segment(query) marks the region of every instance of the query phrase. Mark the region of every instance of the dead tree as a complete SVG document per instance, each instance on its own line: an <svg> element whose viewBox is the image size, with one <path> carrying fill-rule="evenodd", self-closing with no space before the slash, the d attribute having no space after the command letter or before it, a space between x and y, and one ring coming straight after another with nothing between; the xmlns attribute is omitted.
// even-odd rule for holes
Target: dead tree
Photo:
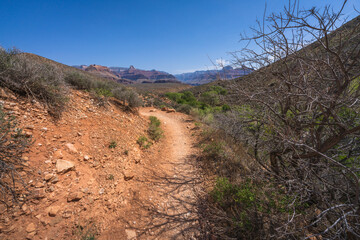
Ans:
<svg viewBox="0 0 360 240"><path fill-rule="evenodd" d="M344 21L342 11L346 3L336 12L329 6L322 9L299 10L297 1L293 1L281 14L272 14L253 28L254 33L251 37L243 36L242 41L249 41L248 47L234 54L237 63L256 70L256 71L234 82L232 86L233 93L230 97L241 106L230 113L217 116L220 126L249 147L249 152L267 174L269 180L286 189L286 193L291 196L294 209L282 226L277 226L273 237L278 238L287 238L291 236L301 236L305 238L320 236L327 239L360 239L359 176L360 172L360 16L339 27ZM302 212L295 211L296 206L302 206ZM273 221L281 220L274 215Z"/></svg>

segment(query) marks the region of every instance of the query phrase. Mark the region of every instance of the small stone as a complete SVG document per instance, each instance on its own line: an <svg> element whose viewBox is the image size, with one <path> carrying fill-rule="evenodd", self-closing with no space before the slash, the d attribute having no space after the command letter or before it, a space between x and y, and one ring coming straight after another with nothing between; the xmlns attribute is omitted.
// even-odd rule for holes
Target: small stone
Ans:
<svg viewBox="0 0 360 240"><path fill-rule="evenodd" d="M47 173L44 177L44 180L47 181L49 181L54 178L54 175L50 173L48 175Z"/></svg>
<svg viewBox="0 0 360 240"><path fill-rule="evenodd" d="M56 162L56 168L58 173L64 173L71 170L75 168L75 166L73 162L59 159Z"/></svg>
<svg viewBox="0 0 360 240"><path fill-rule="evenodd" d="M51 187L48 187L47 191L50 192L54 192L55 190L54 186L49 186Z"/></svg>
<svg viewBox="0 0 360 240"><path fill-rule="evenodd" d="M67 198L67 201L70 202L74 201L78 201L83 197L83 193L81 192L73 192L69 194Z"/></svg>
<svg viewBox="0 0 360 240"><path fill-rule="evenodd" d="M137 236L136 231L131 229L125 229L125 234L126 232L127 238L129 240L135 240Z"/></svg>
<svg viewBox="0 0 360 240"><path fill-rule="evenodd" d="M52 184L57 184L55 183L59 182L59 179L57 175L55 175L53 179L51 181Z"/></svg>
<svg viewBox="0 0 360 240"><path fill-rule="evenodd" d="M67 148L69 152L73 153L77 153L78 152L74 145L70 143L68 143L64 145L67 147Z"/></svg>
<svg viewBox="0 0 360 240"><path fill-rule="evenodd" d="M91 158L89 156L85 155L84 158L85 161L87 161Z"/></svg>
<svg viewBox="0 0 360 240"><path fill-rule="evenodd" d="M101 195L104 194L104 190L105 192L104 188L101 188L99 191L100 196Z"/></svg>
<svg viewBox="0 0 360 240"><path fill-rule="evenodd" d="M28 125L24 128L26 129L33 130L34 128L34 126L32 125Z"/></svg>
<svg viewBox="0 0 360 240"><path fill-rule="evenodd" d="M72 214L72 211L68 210L65 210L62 216L64 218L70 218Z"/></svg>
<svg viewBox="0 0 360 240"><path fill-rule="evenodd" d="M24 132L25 136L25 137L29 138L32 137L33 134L31 132L27 131Z"/></svg>
<svg viewBox="0 0 360 240"><path fill-rule="evenodd" d="M58 150L54 152L53 157L55 159L62 159L63 157L62 151L60 150Z"/></svg>
<svg viewBox="0 0 360 240"><path fill-rule="evenodd" d="M30 223L26 228L26 232L31 233L36 231L36 225L34 223Z"/></svg>
<svg viewBox="0 0 360 240"><path fill-rule="evenodd" d="M25 212L29 209L28 208L26 204L25 204L20 208Z"/></svg>
<svg viewBox="0 0 360 240"><path fill-rule="evenodd" d="M47 210L49 216L54 217L55 217L60 209L60 206L50 206Z"/></svg>
<svg viewBox="0 0 360 240"><path fill-rule="evenodd" d="M36 188L43 188L44 186L45 185L41 182L37 182L35 185Z"/></svg>
<svg viewBox="0 0 360 240"><path fill-rule="evenodd" d="M44 128L41 128L41 131L47 132L45 131L49 130L45 127L42 127Z"/></svg>
<svg viewBox="0 0 360 240"><path fill-rule="evenodd" d="M38 189L34 189L33 194L34 198L36 199L40 199L45 197L45 192L43 188L36 188Z"/></svg>

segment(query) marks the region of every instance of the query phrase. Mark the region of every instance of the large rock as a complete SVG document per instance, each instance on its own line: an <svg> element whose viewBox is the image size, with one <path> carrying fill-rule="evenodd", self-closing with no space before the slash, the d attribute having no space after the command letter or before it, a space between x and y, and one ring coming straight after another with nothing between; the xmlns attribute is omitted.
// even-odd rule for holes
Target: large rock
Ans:
<svg viewBox="0 0 360 240"><path fill-rule="evenodd" d="M58 173L64 173L71 170L75 168L75 166L73 162L60 159L59 158L56 162L56 169Z"/></svg>

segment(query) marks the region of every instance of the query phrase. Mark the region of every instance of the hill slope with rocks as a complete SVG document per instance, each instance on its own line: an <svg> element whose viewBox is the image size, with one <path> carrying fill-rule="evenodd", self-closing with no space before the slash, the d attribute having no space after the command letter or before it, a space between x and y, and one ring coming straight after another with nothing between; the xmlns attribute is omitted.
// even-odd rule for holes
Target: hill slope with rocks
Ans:
<svg viewBox="0 0 360 240"><path fill-rule="evenodd" d="M133 239L167 239L182 233L190 237L195 236L198 222L193 214L196 200L192 192L193 177L197 175L190 156L195 153L191 146L192 142L191 131L194 126L185 115L178 113L163 113L148 109L140 110L141 114L125 111L114 101L107 102L106 106L100 106L89 93L71 90L67 107L58 121L54 121L43 105L36 101L17 96L7 89L0 88L0 103L7 115L14 115L27 137L33 141L27 152L22 157L25 166L18 171L26 186L19 198L19 202L7 206L0 203L0 239L89 239L96 236L96 239ZM152 115L159 116L165 132L163 138L146 150L137 143L140 136L146 136L148 124L147 117ZM189 218L185 225L181 219ZM186 200L187 206L182 205Z"/></svg>

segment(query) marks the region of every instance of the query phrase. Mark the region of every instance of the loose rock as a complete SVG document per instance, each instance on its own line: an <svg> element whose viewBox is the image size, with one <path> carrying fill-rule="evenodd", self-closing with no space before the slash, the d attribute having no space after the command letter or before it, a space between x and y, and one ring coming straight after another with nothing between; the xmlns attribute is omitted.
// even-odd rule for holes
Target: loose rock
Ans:
<svg viewBox="0 0 360 240"><path fill-rule="evenodd" d="M67 198L67 201L70 202L74 201L78 201L83 197L83 193L81 192L73 192L69 194Z"/></svg>
<svg viewBox="0 0 360 240"><path fill-rule="evenodd" d="M69 143L65 144L65 145L70 153L77 153L78 152L74 145L70 143Z"/></svg>
<svg viewBox="0 0 360 240"><path fill-rule="evenodd" d="M56 169L58 173L64 173L71 170L75 168L75 166L73 162L60 159L59 158L56 162Z"/></svg>

